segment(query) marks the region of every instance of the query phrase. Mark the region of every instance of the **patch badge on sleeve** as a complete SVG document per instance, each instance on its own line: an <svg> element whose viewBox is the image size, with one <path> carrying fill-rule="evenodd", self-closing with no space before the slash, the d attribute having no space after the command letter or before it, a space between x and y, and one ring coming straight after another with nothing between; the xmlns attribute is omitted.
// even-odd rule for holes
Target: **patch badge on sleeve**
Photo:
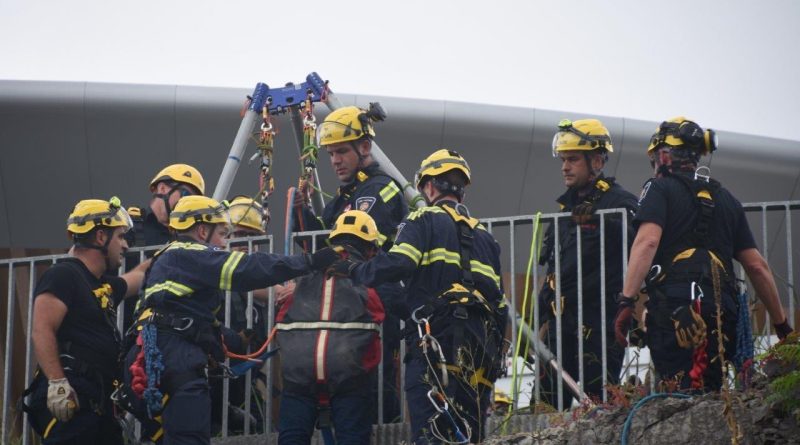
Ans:
<svg viewBox="0 0 800 445"><path fill-rule="evenodd" d="M359 197L355 202L355 209L368 213L376 202L376 197Z"/></svg>
<svg viewBox="0 0 800 445"><path fill-rule="evenodd" d="M640 206L642 202L646 196L647 192L648 192L650 187L652 184L652 180L649 180L644 186L640 194L639 200L638 202Z"/></svg>

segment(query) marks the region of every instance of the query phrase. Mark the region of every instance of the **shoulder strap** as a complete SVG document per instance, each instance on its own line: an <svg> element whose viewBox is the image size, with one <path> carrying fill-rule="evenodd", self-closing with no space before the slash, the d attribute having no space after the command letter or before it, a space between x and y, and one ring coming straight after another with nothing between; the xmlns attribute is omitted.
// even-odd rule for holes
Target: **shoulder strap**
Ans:
<svg viewBox="0 0 800 445"><path fill-rule="evenodd" d="M451 217L456 225L457 233L459 241L459 250L463 284L471 290L475 288L474 278L471 269L472 250L474 243L474 229L478 224L478 220L469 216L468 212L465 206L458 204L456 209L445 204L441 206Z"/></svg>
<svg viewBox="0 0 800 445"><path fill-rule="evenodd" d="M693 179L680 175L671 175L685 186L695 201L697 212L697 219L691 232L686 233L682 237L690 247L697 247L709 249L710 245L709 233L713 223L713 218L715 205L714 200L714 195L720 186L719 182L712 179L705 181Z"/></svg>

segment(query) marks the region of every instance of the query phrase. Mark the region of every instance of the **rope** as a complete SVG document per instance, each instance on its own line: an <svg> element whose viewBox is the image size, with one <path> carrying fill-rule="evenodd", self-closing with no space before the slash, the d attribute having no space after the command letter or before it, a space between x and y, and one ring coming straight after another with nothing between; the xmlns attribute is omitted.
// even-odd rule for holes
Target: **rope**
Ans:
<svg viewBox="0 0 800 445"><path fill-rule="evenodd" d="M689 373L691 380L691 386L693 389L702 390L704 386L703 376L708 366L708 358L707 349L708 339L704 338L702 342L695 347L692 356L693 365ZM693 302L697 314L701 314L701 299L699 298Z"/></svg>
<svg viewBox="0 0 800 445"><path fill-rule="evenodd" d="M223 349L226 356L227 357L235 359L251 361L255 360L259 360L259 356L261 356L266 350L276 333L278 329L273 328L265 342L262 345L257 351L247 354L237 354L229 351L226 346L223 338L222 343Z"/></svg>
<svg viewBox="0 0 800 445"><path fill-rule="evenodd" d="M639 409L646 403L651 400L658 398L664 398L671 397L687 399L692 397L688 395L679 393L654 393L638 401L631 409L624 424L621 439L621 445L627 445L628 441L627 437L629 433L634 415L638 409Z"/></svg>
<svg viewBox="0 0 800 445"><path fill-rule="evenodd" d="M162 403L163 395L158 388L160 382L161 374L164 370L163 358L162 354L157 345L157 327L152 322L144 325L141 332L142 340L142 350L144 351L145 369L147 380L147 387L142 394L147 408L148 416L152 418L159 413L163 407Z"/></svg>
<svg viewBox="0 0 800 445"><path fill-rule="evenodd" d="M529 257L526 271L523 301L521 311L524 316L529 299L529 288L535 253L541 249L542 240L539 232L540 226L540 219L541 211L535 217L532 232L532 238ZM517 368L514 364L512 371L512 400L518 400L520 391L521 381L518 377L517 372ZM518 328L516 343L514 350L516 357L520 348L522 340L522 330ZM535 300L530 309L529 320L534 319L532 314L535 302ZM527 357L529 346L530 345L526 344L523 357ZM506 421L510 418L513 410L509 410L506 416ZM505 430L506 426L504 425L503 433L505 434ZM537 247L537 236L539 240ZM523 321L525 317L520 317ZM535 332L534 335L539 335Z"/></svg>

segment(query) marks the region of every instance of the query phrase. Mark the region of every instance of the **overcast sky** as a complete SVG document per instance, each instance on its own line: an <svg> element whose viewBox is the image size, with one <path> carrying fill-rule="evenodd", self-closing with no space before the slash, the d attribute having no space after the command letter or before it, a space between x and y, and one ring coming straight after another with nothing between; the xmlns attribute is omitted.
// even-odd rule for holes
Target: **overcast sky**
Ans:
<svg viewBox="0 0 800 445"><path fill-rule="evenodd" d="M540 1L406 0L401 1L147 0L121 2L114 0L0 0L0 78L244 87L251 90L259 80L275 86L302 81L309 72L318 71L337 92L462 101L561 110L578 117L581 112L655 120L682 114L697 120L702 126L800 141L800 0L709 1L697 0Z"/></svg>

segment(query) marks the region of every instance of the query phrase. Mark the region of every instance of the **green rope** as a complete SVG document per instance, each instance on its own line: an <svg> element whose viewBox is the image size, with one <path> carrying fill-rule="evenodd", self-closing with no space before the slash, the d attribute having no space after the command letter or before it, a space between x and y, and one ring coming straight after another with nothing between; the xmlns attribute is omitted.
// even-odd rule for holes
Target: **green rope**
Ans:
<svg viewBox="0 0 800 445"><path fill-rule="evenodd" d="M542 239L540 231L541 224L540 220L541 212L538 212L535 217L532 232L532 238L530 247L530 251L525 278L524 294L521 313L525 314L527 305L528 305L531 276L534 260L534 252L541 250ZM512 364L512 401L518 401L521 381L518 377L517 373L516 358L520 349L522 338L522 329L518 328L516 342L514 350L515 354ZM533 319L533 308L536 303L535 298L535 285L533 295L534 300L530 307L529 321ZM529 342L526 342L525 349L523 357L527 357L529 349ZM510 409L506 415L506 420L511 417L512 411ZM506 425L503 428L503 434L505 434ZM520 317L524 323L524 317Z"/></svg>

